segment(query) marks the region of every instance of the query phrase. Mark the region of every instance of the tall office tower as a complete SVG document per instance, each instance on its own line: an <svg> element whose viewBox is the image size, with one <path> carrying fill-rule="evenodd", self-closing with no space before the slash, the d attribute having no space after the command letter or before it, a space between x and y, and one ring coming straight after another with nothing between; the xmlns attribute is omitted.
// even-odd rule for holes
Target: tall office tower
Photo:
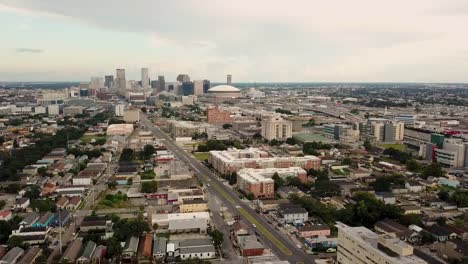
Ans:
<svg viewBox="0 0 468 264"><path fill-rule="evenodd" d="M269 118L262 119L261 126L261 134L265 139L270 140L277 139L275 140L283 141L287 139L288 138L292 137L292 122L288 120L286 120L280 117L270 117L272 118L267 119Z"/></svg>
<svg viewBox="0 0 468 264"><path fill-rule="evenodd" d="M164 76L158 76L158 80L159 86L158 91L161 92L159 91L164 91L165 89L165 80Z"/></svg>
<svg viewBox="0 0 468 264"><path fill-rule="evenodd" d="M141 71L141 84L142 88L146 89L149 88L149 79L148 68L142 68Z"/></svg>
<svg viewBox="0 0 468 264"><path fill-rule="evenodd" d="M232 76L233 75L229 74L227 76L227 85L232 85Z"/></svg>
<svg viewBox="0 0 468 264"><path fill-rule="evenodd" d="M194 85L194 95L203 95L204 93L204 91L203 87L204 81L202 80L195 80L193 81Z"/></svg>
<svg viewBox="0 0 468 264"><path fill-rule="evenodd" d="M190 82L190 77L186 74L180 74L178 75L176 80L183 83L186 82Z"/></svg>
<svg viewBox="0 0 468 264"><path fill-rule="evenodd" d="M101 77L91 77L89 86L88 88L94 89L96 90L100 88L104 87L105 83L104 79Z"/></svg>
<svg viewBox="0 0 468 264"><path fill-rule="evenodd" d="M112 75L106 75L105 78L104 86L110 89L112 89L114 85L114 76Z"/></svg>
<svg viewBox="0 0 468 264"><path fill-rule="evenodd" d="M159 87L159 81L157 80L151 80L150 84L151 88L156 89L160 88Z"/></svg>
<svg viewBox="0 0 468 264"><path fill-rule="evenodd" d="M192 82L184 82L182 85L182 95L186 96L189 95L194 95L194 83Z"/></svg>
<svg viewBox="0 0 468 264"><path fill-rule="evenodd" d="M115 86L118 91L125 91L126 89L126 84L125 69L117 69L116 72Z"/></svg>
<svg viewBox="0 0 468 264"><path fill-rule="evenodd" d="M207 93L207 92L210 88L210 81L208 80L203 80L203 92L204 94Z"/></svg>
<svg viewBox="0 0 468 264"><path fill-rule="evenodd" d="M396 237L389 235L380 235L362 226L354 227L350 227L337 221L338 235L338 240L337 263L342 264L373 264L377 263L396 264L418 264L427 263L427 262L413 254L413 247L405 242Z"/></svg>

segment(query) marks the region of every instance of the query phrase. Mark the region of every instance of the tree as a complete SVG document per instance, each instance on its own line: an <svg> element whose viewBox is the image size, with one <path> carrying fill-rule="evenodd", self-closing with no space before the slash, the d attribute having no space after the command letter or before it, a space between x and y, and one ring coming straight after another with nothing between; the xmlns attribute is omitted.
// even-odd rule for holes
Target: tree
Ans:
<svg viewBox="0 0 468 264"><path fill-rule="evenodd" d="M1 210L5 207L6 203L4 200L0 200L0 210Z"/></svg>
<svg viewBox="0 0 468 264"><path fill-rule="evenodd" d="M257 132L258 133L256 133L251 137L255 140L258 140L263 138L261 134Z"/></svg>
<svg viewBox="0 0 468 264"><path fill-rule="evenodd" d="M0 243L5 243L8 239L10 235L12 232L12 228L9 222L5 221L0 221Z"/></svg>
<svg viewBox="0 0 468 264"><path fill-rule="evenodd" d="M120 158L120 161L132 161L134 158L134 151L132 149L128 148L124 148L122 151Z"/></svg>
<svg viewBox="0 0 468 264"><path fill-rule="evenodd" d="M276 171L271 178L274 180L274 188L276 191L279 187L284 186L285 182L284 181L279 175Z"/></svg>
<svg viewBox="0 0 468 264"><path fill-rule="evenodd" d="M149 159L155 152L156 154L156 151L153 145L148 145L150 144L146 145L145 145L143 149L143 158L145 159Z"/></svg>
<svg viewBox="0 0 468 264"><path fill-rule="evenodd" d="M13 148L19 148L19 142L18 144L16 137L13 142Z"/></svg>
<svg viewBox="0 0 468 264"><path fill-rule="evenodd" d="M24 196L30 199L30 200L34 200L40 198L41 190L39 186L37 185L33 185L27 190Z"/></svg>
<svg viewBox="0 0 468 264"><path fill-rule="evenodd" d="M237 174L236 172L232 172L229 177L228 181L230 185L235 185L237 182Z"/></svg>
<svg viewBox="0 0 468 264"><path fill-rule="evenodd" d="M285 144L294 145L298 144L298 142L295 138L291 137L292 138L287 138L285 142L287 143Z"/></svg>
<svg viewBox="0 0 468 264"><path fill-rule="evenodd" d="M7 188L4 190L8 193L14 193L12 194L18 193L21 189L21 185L18 183L12 183L10 184L9 184Z"/></svg>
<svg viewBox="0 0 468 264"><path fill-rule="evenodd" d="M270 146L277 146L281 144L281 142L276 139L272 139L269 143Z"/></svg>
<svg viewBox="0 0 468 264"><path fill-rule="evenodd" d="M363 146L364 146L365 150L370 151L372 149L372 145L369 139L365 139Z"/></svg>
<svg viewBox="0 0 468 264"><path fill-rule="evenodd" d="M232 125L227 123L222 125L223 129L228 129L232 127Z"/></svg>
<svg viewBox="0 0 468 264"><path fill-rule="evenodd" d="M357 109L353 109L349 112L354 115L359 115L359 110Z"/></svg>
<svg viewBox="0 0 468 264"><path fill-rule="evenodd" d="M404 176L397 174L393 174L395 175L388 175L379 177L370 185L373 187L375 191L382 192L386 192L390 191L392 187L403 187L405 184L405 177L402 177Z"/></svg>
<svg viewBox="0 0 468 264"><path fill-rule="evenodd" d="M149 181L147 182L142 182L141 188L141 192L144 193L153 193L157 191L158 185L156 181Z"/></svg>
<svg viewBox="0 0 468 264"><path fill-rule="evenodd" d="M147 108L145 107L141 107L140 111L141 110L142 111L140 112L147 113Z"/></svg>
<svg viewBox="0 0 468 264"><path fill-rule="evenodd" d="M450 196L449 192L445 190L442 190L438 192L438 196L441 200L446 201L448 201L450 197Z"/></svg>
<svg viewBox="0 0 468 264"><path fill-rule="evenodd" d="M352 165L353 163L351 159L349 158L344 158L342 161L342 165Z"/></svg>
<svg viewBox="0 0 468 264"><path fill-rule="evenodd" d="M220 231L216 229L213 229L209 234L213 240L215 247L217 247L219 248L222 244L224 240L224 234Z"/></svg>
<svg viewBox="0 0 468 264"><path fill-rule="evenodd" d="M458 190L451 195L450 200L451 201L456 204L457 204L458 207L468 207L468 191L464 191Z"/></svg>
<svg viewBox="0 0 468 264"><path fill-rule="evenodd" d="M413 159L409 159L406 163L407 170L411 171L412 172L420 172L422 168L421 167L419 163Z"/></svg>
<svg viewBox="0 0 468 264"><path fill-rule="evenodd" d="M22 237L18 236L12 236L8 239L7 244L9 249L16 247L24 247L24 239Z"/></svg>
<svg viewBox="0 0 468 264"><path fill-rule="evenodd" d="M400 224L407 226L411 225L415 225L419 226L422 224L422 220L421 215L417 214L405 214L401 216L399 220Z"/></svg>
<svg viewBox="0 0 468 264"><path fill-rule="evenodd" d="M111 257L120 255L122 253L122 249L120 241L115 237L112 237L107 240L107 255Z"/></svg>
<svg viewBox="0 0 468 264"><path fill-rule="evenodd" d="M431 163L431 164L427 166L423 169L422 176L426 178L430 176L437 177L441 177L445 174L442 169L442 167L440 164L436 163Z"/></svg>
<svg viewBox="0 0 468 264"><path fill-rule="evenodd" d="M44 175L47 171L47 167L43 166L37 169L37 173L40 175Z"/></svg>

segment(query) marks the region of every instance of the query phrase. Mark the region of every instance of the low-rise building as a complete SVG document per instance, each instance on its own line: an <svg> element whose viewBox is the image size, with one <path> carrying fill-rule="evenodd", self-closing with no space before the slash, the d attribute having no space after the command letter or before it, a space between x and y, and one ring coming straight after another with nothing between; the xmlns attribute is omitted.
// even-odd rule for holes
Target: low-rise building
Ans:
<svg viewBox="0 0 468 264"><path fill-rule="evenodd" d="M20 258L24 253L24 251L22 248L18 247L15 247L11 249L0 259L0 264L13 264L17 263Z"/></svg>
<svg viewBox="0 0 468 264"><path fill-rule="evenodd" d="M308 211L304 208L292 205L283 205L285 206L280 206L280 208L278 211L280 215L281 219L284 223L305 223L308 219Z"/></svg>
<svg viewBox="0 0 468 264"><path fill-rule="evenodd" d="M65 262L72 263L76 261L82 248L82 241L78 239L74 240L72 240L67 247L65 251L60 260L62 261L60 262Z"/></svg>
<svg viewBox="0 0 468 264"><path fill-rule="evenodd" d="M191 259L210 259L215 257L216 252L215 248L213 244L213 240L209 239L190 239L188 240L184 240L179 242L179 255L182 260Z"/></svg>
<svg viewBox="0 0 468 264"><path fill-rule="evenodd" d="M182 204L179 205L180 212L182 213L199 212L208 211L208 204L206 200L200 199L194 199L192 200L184 200Z"/></svg>
<svg viewBox="0 0 468 264"><path fill-rule="evenodd" d="M319 236L330 236L331 232L330 228L326 225L322 224L318 225L313 225L307 224L305 225L298 228L298 229L300 236L300 237L307 238Z"/></svg>

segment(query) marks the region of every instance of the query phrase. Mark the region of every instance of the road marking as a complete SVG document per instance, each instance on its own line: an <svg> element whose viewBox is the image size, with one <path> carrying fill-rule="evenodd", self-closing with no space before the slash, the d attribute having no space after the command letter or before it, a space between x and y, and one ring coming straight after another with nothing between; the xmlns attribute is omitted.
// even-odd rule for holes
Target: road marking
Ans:
<svg viewBox="0 0 468 264"><path fill-rule="evenodd" d="M280 241L271 233L258 221L250 214L243 208L238 208L239 212L251 222L256 225L257 228L272 242L284 253L289 256L291 256L292 252Z"/></svg>

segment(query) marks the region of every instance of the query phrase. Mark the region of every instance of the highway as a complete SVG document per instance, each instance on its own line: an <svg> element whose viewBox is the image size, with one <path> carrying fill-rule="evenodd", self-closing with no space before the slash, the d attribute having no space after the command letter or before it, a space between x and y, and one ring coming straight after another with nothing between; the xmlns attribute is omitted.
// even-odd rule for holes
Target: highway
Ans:
<svg viewBox="0 0 468 264"><path fill-rule="evenodd" d="M286 260L292 263L313 263L315 257L298 248L294 242L283 233L274 229L272 225L268 224L264 216L260 215L246 203L239 198L238 193L223 184L216 176L216 175L198 160L184 150L171 138L152 123L145 115L140 114L140 122L157 137L163 139L167 149L173 153L178 159L186 163L195 174L207 187L208 182L211 187L207 188L209 192L219 198L230 211L234 215L240 215L243 220L251 226L256 225L256 230L260 235L261 241L268 247L282 260Z"/></svg>

